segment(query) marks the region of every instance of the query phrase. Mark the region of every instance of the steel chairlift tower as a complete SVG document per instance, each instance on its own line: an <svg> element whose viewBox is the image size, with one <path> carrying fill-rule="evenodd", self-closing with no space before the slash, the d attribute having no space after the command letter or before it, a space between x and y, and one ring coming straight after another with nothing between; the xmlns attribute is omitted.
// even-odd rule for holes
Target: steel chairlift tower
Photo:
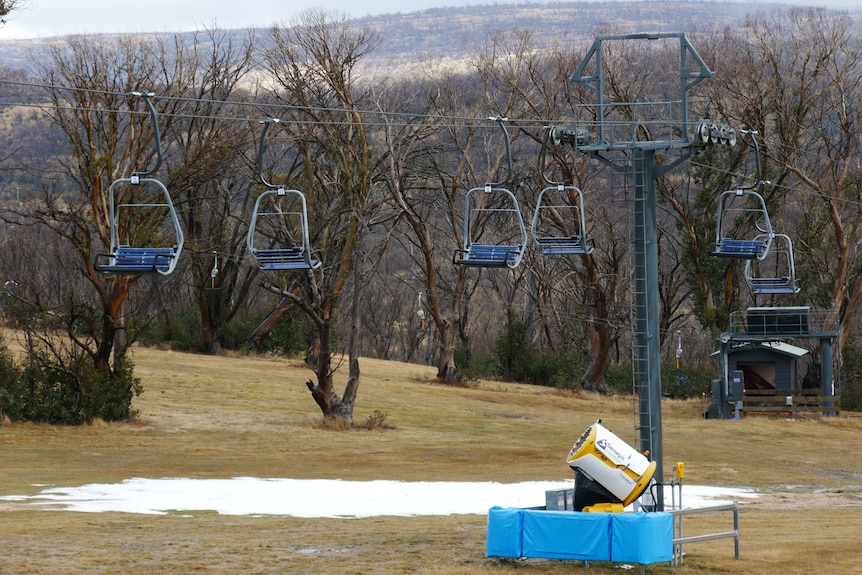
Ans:
<svg viewBox="0 0 862 575"><path fill-rule="evenodd" d="M597 37L571 79L592 90L596 101L578 105L575 128L554 127L554 139L573 146L580 152L605 164L631 180L633 190L632 209L632 236L634 256L634 282L636 317L634 332L634 357L635 382L638 392L638 423L639 449L656 462L656 509L663 510L663 488L660 352L658 254L656 212L656 179L691 157L697 149L711 143L732 143L736 136L730 127L702 119L690 122L689 109L697 102L689 102L688 91L700 81L714 76L683 33L640 33ZM679 60L680 100L664 102L611 102L606 95L602 55L603 44L612 41L657 40L677 39L679 43ZM663 158L657 164L656 157L660 152ZM707 106L702 102L704 114Z"/></svg>

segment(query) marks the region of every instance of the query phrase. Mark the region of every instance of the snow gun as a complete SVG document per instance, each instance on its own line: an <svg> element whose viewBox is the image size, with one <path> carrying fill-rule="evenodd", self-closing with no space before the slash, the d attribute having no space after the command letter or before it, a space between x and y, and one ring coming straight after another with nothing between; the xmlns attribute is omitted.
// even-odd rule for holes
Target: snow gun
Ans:
<svg viewBox="0 0 862 575"><path fill-rule="evenodd" d="M648 460L646 456L631 447L604 426L600 419L583 433L570 450L566 461L575 472L574 507L575 511L612 512L620 512L642 494L648 486L655 472L656 462Z"/></svg>

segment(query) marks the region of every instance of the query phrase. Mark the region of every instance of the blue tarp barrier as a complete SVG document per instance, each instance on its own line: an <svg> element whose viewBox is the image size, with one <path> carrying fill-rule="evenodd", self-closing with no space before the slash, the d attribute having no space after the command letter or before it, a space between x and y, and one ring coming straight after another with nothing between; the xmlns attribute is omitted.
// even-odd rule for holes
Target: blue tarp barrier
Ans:
<svg viewBox="0 0 862 575"><path fill-rule="evenodd" d="M486 546L486 557L497 557L518 558L522 556L523 510L516 508L509 508L493 507L488 513L488 526Z"/></svg>
<svg viewBox="0 0 862 575"><path fill-rule="evenodd" d="M486 556L516 558L521 557L592 561L608 561L647 564L672 561L673 548L673 522L671 514L662 512L644 513L595 513L494 507L489 511Z"/></svg>
<svg viewBox="0 0 862 575"><path fill-rule="evenodd" d="M525 510L523 522L523 557L608 561L611 555L611 514L601 513L578 513L567 511L547 511Z"/></svg>
<svg viewBox="0 0 862 575"><path fill-rule="evenodd" d="M673 514L662 512L613 514L612 518L611 561L618 562L630 562L642 564L650 564L660 562L671 562L673 552Z"/></svg>

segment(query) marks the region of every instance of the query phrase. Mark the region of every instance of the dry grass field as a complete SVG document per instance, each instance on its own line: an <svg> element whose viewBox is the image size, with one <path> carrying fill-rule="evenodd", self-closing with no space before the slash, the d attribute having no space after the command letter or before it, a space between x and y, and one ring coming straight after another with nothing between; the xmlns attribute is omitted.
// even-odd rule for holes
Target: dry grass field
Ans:
<svg viewBox="0 0 862 575"><path fill-rule="evenodd" d="M262 357L213 357L137 348L133 360L146 391L134 403L140 414L133 422L72 427L3 423L0 427L0 496L37 494L47 486L68 487L136 478L228 478L237 477L428 481L493 481L562 480L571 476L564 457L579 434L598 418L625 440L635 438L632 398L589 396L536 387L485 381L464 388L435 384L432 368L364 359L355 421L385 415L386 428L370 430L327 430L303 383L312 375L298 362ZM620 565L531 560L502 565L485 557L485 515L311 519L286 516L236 516L178 510L164 515L66 512L31 500L24 502L0 500L1 574L383 574L415 573L429 575L618 573ZM700 401L665 401L663 405L665 469L682 460L688 484L755 488L761 497L740 501L741 560L735 560L730 539L689 545L683 566L649 565L646 573L740 573L786 575L819 572L836 575L862 572L862 419L849 414L830 419L703 421ZM686 534L727 530L732 526L726 513L687 519Z"/></svg>

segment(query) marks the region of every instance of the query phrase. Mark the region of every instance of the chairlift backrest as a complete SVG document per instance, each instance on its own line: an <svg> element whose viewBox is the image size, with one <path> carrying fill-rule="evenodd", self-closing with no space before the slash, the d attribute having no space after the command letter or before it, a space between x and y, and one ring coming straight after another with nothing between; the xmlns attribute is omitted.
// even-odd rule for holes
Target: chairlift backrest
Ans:
<svg viewBox="0 0 862 575"><path fill-rule="evenodd" d="M591 254L594 250L593 240L586 237L586 222L582 190L576 187L558 184L543 189L538 196L530 230L534 241L544 255L580 255Z"/></svg>
<svg viewBox="0 0 862 575"><path fill-rule="evenodd" d="M794 294L799 292L795 272L795 265L791 238L787 235L775 233L773 237L773 242L767 257L762 260L748 260L745 265L744 274L745 279L750 288L756 295L765 294Z"/></svg>
<svg viewBox="0 0 862 575"><path fill-rule="evenodd" d="M718 201L715 241L710 248L710 253L713 257L763 260L767 255L774 236L765 202L762 196L752 189L738 189L721 192Z"/></svg>

